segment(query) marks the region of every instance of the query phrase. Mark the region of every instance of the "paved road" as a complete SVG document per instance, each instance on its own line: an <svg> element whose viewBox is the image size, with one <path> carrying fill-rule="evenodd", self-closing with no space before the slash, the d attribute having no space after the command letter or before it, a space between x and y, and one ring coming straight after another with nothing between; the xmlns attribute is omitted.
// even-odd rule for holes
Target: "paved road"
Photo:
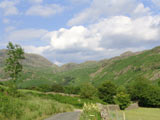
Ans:
<svg viewBox="0 0 160 120"><path fill-rule="evenodd" d="M81 112L82 111L77 111L73 112L69 112L57 114L50 118L44 120L79 120L79 119Z"/></svg>

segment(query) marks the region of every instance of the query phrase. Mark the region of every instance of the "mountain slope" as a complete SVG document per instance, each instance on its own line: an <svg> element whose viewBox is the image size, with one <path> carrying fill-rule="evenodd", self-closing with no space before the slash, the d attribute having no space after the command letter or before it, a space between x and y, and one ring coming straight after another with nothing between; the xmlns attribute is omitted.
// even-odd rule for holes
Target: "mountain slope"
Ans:
<svg viewBox="0 0 160 120"><path fill-rule="evenodd" d="M137 53L127 57L122 57L122 59L120 55L119 59L111 61L106 62L101 68L98 68L102 70L97 74L94 77L93 81L95 84L99 84L106 80L110 80L118 84L126 84L130 82L139 76L142 76L154 82L160 80L160 47L159 47L154 48L154 49Z"/></svg>
<svg viewBox="0 0 160 120"><path fill-rule="evenodd" d="M48 84L52 83L52 78L53 74L58 67L57 65L53 64L45 58L39 55L34 54L30 54L26 53L25 56L25 60L22 61L22 63L24 67L23 72L19 81L19 83L23 83L23 87L24 85L29 86L33 84L34 85L44 84ZM7 51L5 50L0 50L0 81L3 81L8 80L7 74L6 76L3 69L5 62L5 60L7 56ZM50 81L51 79L51 83ZM23 82L22 81L23 79Z"/></svg>
<svg viewBox="0 0 160 120"><path fill-rule="evenodd" d="M117 84L126 84L134 80L138 76L142 76L147 78L155 83L160 80L160 47L157 47L153 49L140 52L132 53L134 52L126 52L119 56L109 59L102 60L97 62L98 61L88 61L84 63L79 64L73 63L69 63L59 67L53 64L46 59L41 56L33 54L25 54L26 58L27 59L23 61L24 67L24 72L21 77L22 81L24 82L20 81L18 83L20 87L25 87L41 85L51 85L55 83L59 83L65 85L80 85L86 82L91 82L96 85L98 85L102 83L107 80L111 80ZM2 71L2 67L6 53L4 51L6 50L1 50L0 53L0 79L6 79Z"/></svg>

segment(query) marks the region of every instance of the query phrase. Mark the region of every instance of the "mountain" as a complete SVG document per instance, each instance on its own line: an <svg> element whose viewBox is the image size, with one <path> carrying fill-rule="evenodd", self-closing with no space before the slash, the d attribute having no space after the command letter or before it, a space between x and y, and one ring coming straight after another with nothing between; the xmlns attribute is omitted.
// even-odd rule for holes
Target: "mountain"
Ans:
<svg viewBox="0 0 160 120"><path fill-rule="evenodd" d="M59 83L65 85L80 85L86 82L91 82L96 85L100 85L102 83L107 80L110 80L114 82L119 85L126 84L134 80L136 77L141 76L147 78L155 83L160 80L160 47L157 47L150 50L143 51L139 52L132 52L128 51L120 55L121 56L114 57L110 59L106 59L99 61L87 61L81 64L71 63L66 64L60 67L52 63L43 57L35 54L25 54L26 59L23 61L24 67L24 71L18 84L21 88L25 87L41 85L45 84L50 85L54 83ZM4 59L6 56L6 50L0 50L0 80L5 80L7 79L4 75L2 68L4 64Z"/></svg>
<svg viewBox="0 0 160 120"><path fill-rule="evenodd" d="M52 79L52 76L56 69L58 69L58 66L52 63L45 58L39 55L35 54L31 54L25 53L25 58L26 59L22 60L23 67L24 65L23 74L21 76L20 81L22 81L23 80L26 85L29 84L27 85L35 84L33 85L41 84L50 83L49 80ZM5 49L1 50L0 51L0 81L3 81L8 80L7 74L6 76L3 69L4 68L5 60L7 56L7 50L3 50Z"/></svg>
<svg viewBox="0 0 160 120"><path fill-rule="evenodd" d="M40 67L47 67L54 66L54 64L49 61L45 58L39 55L35 54L31 54L25 53L25 58L22 62L24 66ZM7 57L7 50L3 49L4 50L0 50L0 61L1 65L3 65L6 57Z"/></svg>

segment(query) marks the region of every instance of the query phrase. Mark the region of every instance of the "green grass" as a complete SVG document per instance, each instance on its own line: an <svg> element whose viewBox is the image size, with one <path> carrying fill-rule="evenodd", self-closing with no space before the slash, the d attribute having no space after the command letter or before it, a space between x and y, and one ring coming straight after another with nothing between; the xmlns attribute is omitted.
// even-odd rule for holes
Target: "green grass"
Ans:
<svg viewBox="0 0 160 120"><path fill-rule="evenodd" d="M124 120L123 113L125 113L126 120L159 120L160 118L160 109L156 108L138 108L140 109L128 110L124 111L120 111L117 115L119 117L116 117L116 112L114 112L110 113L111 119L112 120Z"/></svg>
<svg viewBox="0 0 160 120"><path fill-rule="evenodd" d="M141 54L132 56L125 58L113 61L104 67L103 71L99 73L95 76L93 80L94 80L97 85L102 83L106 80L110 80L114 82L119 85L123 85L128 83L136 79L136 77L141 76L143 76L149 79L151 79L154 75L154 73L160 72L160 54L159 54L153 50L149 50L151 51L147 51ZM151 81L155 82L159 80L155 78L156 79Z"/></svg>
<svg viewBox="0 0 160 120"><path fill-rule="evenodd" d="M81 115L80 120L102 120L101 117L100 112L94 111L91 111L87 112L83 112Z"/></svg>
<svg viewBox="0 0 160 120"><path fill-rule="evenodd" d="M95 104L84 104L83 111L80 117L80 120L101 120L100 110L99 109L97 105Z"/></svg>
<svg viewBox="0 0 160 120"><path fill-rule="evenodd" d="M98 99L91 100L87 99L83 99L79 97L63 96L59 94L46 94L41 92L30 90L19 90L22 92L28 95L31 95L37 97L37 96L42 98L55 100L56 101L60 103L67 104L69 104L75 107L75 108L79 108L81 109L83 107L84 103L101 103L105 104L105 103Z"/></svg>
<svg viewBox="0 0 160 120"><path fill-rule="evenodd" d="M31 92L34 94L28 94L29 91L21 90L19 92L20 96L18 97L14 97L7 94L7 88L3 87L0 86L1 87L0 92L0 120L42 120L54 114L62 112L66 112L73 111L74 107L72 105L61 103L49 97L45 97L42 95L35 95L38 94L42 94L42 93L34 91Z"/></svg>
<svg viewBox="0 0 160 120"><path fill-rule="evenodd" d="M136 110L133 110L125 111L126 116L126 120L159 120L160 118L160 109L152 108L140 108Z"/></svg>

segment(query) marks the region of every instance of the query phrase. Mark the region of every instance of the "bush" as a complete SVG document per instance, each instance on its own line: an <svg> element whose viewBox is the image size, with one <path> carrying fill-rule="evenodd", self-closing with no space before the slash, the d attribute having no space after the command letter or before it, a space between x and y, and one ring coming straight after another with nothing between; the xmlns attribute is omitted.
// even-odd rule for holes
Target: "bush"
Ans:
<svg viewBox="0 0 160 120"><path fill-rule="evenodd" d="M56 92L64 93L64 87L62 85L58 84L53 84L51 87L51 91Z"/></svg>
<svg viewBox="0 0 160 120"><path fill-rule="evenodd" d="M131 102L129 94L123 93L125 92L121 92L117 94L114 99L115 103L119 105L120 109L123 110L129 106Z"/></svg>
<svg viewBox="0 0 160 120"><path fill-rule="evenodd" d="M112 104L114 103L114 97L116 94L117 90L115 89L117 89L116 85L109 81L108 81L103 84L102 85L98 90L99 92L99 98L103 100L103 101L107 103Z"/></svg>
<svg viewBox="0 0 160 120"><path fill-rule="evenodd" d="M151 84L150 81L143 78L140 78L136 79L136 81L128 86L128 93L131 95L131 99L134 101L138 101L139 105L143 107L160 107L160 88Z"/></svg>
<svg viewBox="0 0 160 120"><path fill-rule="evenodd" d="M97 90L92 84L88 83L86 84L85 84L81 87L80 91L80 95L82 98L93 99L97 96Z"/></svg>
<svg viewBox="0 0 160 120"><path fill-rule="evenodd" d="M80 87L68 86L67 85L64 89L65 93L70 94L80 94Z"/></svg>
<svg viewBox="0 0 160 120"><path fill-rule="evenodd" d="M0 85L4 85L3 82L0 81Z"/></svg>
<svg viewBox="0 0 160 120"><path fill-rule="evenodd" d="M158 82L158 86L160 87L160 79Z"/></svg>

